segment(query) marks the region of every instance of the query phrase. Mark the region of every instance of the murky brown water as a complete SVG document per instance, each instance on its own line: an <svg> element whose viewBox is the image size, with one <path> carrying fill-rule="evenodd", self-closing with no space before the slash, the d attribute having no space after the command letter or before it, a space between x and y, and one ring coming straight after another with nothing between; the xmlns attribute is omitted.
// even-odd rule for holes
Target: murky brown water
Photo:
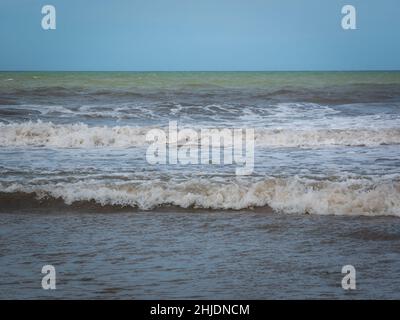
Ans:
<svg viewBox="0 0 400 320"><path fill-rule="evenodd" d="M140 299L157 298L273 299L290 298L338 298L342 299L375 298L400 298L400 220L393 217L354 217L287 215L264 212L217 212L176 210L152 212L135 212L93 213L75 212L45 213L41 212L31 213L12 212L0 214L0 298L61 298L65 299L82 298ZM349 292L341 289L342 265L353 264L357 272L357 290ZM41 267L46 264L54 265L56 269L57 289L44 291L41 287Z"/></svg>

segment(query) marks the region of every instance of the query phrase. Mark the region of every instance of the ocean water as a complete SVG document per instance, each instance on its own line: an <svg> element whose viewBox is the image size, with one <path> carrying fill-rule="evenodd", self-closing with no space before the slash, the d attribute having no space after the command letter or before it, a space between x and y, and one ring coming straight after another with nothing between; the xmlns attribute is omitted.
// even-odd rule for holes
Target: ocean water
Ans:
<svg viewBox="0 0 400 320"><path fill-rule="evenodd" d="M2 73L0 83L0 298L356 298L399 298L400 243L400 72L254 72L68 73ZM246 176L235 176L235 165L200 164L196 165L150 165L146 160L146 133L153 128L167 128L170 121L177 121L179 128L255 128L255 156L253 174ZM42 290L40 269L45 264L53 264L58 271L58 289L49 291ZM359 284L357 290L349 292L341 288L341 267L348 264L356 266Z"/></svg>

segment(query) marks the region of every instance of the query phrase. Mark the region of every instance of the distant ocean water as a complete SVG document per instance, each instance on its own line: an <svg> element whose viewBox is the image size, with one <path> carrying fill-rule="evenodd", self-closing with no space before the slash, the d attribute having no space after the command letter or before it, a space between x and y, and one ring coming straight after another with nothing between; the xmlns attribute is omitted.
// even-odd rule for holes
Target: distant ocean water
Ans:
<svg viewBox="0 0 400 320"><path fill-rule="evenodd" d="M400 286L400 131L400 72L169 72L123 73L0 72L0 274L0 298L372 298L398 298ZM147 145L145 135L151 128L168 128L168 121L177 121L180 128L255 128L255 167L252 176L235 176L235 165L148 165L145 156ZM360 278L357 292L346 292L340 287L342 265L354 264ZM53 292L40 289L41 267L45 264L54 264L58 271L58 288Z"/></svg>

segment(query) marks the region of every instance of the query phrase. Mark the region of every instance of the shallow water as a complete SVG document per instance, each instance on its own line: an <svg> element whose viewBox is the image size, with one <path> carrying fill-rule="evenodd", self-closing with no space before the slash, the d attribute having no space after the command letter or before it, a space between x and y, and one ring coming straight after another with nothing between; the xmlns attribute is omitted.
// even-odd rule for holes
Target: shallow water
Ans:
<svg viewBox="0 0 400 320"><path fill-rule="evenodd" d="M288 72L66 73L0 73L0 298L281 298L398 298L399 285L400 147L400 72ZM167 129L170 121L177 121L179 128L251 128L255 130L255 148L254 169L250 176L235 176L238 164L225 165L212 162L192 165L176 164L150 165L146 158L146 134L153 128ZM58 289L50 292L40 289L41 266L52 263L57 269ZM342 265L353 264L357 271L357 291L345 292L340 286Z"/></svg>
<svg viewBox="0 0 400 320"><path fill-rule="evenodd" d="M132 298L139 299L162 298L268 299L337 298L342 299L381 298L400 299L400 225L398 219L393 217L353 217L290 215L248 211L240 212L171 210L160 212L70 212L2 213L0 235L1 274L0 298L113 298ZM347 292L341 288L341 268L349 263L356 268L357 290ZM46 264L51 264L56 268L57 290L41 290L41 267Z"/></svg>
<svg viewBox="0 0 400 320"><path fill-rule="evenodd" d="M102 205L127 206L149 209L172 205L185 208L192 207L211 209L244 209L254 207L271 207L277 212L346 215L387 215L398 216L400 212L400 165L400 72L261 72L83 73L31 73L0 73L0 191L2 199L16 199L22 193L35 194L42 200L60 198L66 203L93 201ZM167 129L170 121L177 121L179 129L191 128L197 132L205 128L255 129L255 148L254 169L248 177L235 177L236 169L242 165L197 164L193 165L150 165L145 155L149 145L145 135L153 128Z"/></svg>

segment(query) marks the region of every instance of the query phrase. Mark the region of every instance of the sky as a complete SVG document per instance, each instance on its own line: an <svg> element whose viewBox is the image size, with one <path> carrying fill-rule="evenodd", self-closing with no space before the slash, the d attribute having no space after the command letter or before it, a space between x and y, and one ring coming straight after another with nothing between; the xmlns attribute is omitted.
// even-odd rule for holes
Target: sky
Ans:
<svg viewBox="0 0 400 320"><path fill-rule="evenodd" d="M135 71L253 71L276 70L400 70L400 0L111 0L0 0L0 70L71 70L94 71L98 70ZM342 7L347 4L354 5L357 15L357 30L344 30L341 25ZM41 24L42 17L41 8L48 3L56 8L56 30L43 30Z"/></svg>

